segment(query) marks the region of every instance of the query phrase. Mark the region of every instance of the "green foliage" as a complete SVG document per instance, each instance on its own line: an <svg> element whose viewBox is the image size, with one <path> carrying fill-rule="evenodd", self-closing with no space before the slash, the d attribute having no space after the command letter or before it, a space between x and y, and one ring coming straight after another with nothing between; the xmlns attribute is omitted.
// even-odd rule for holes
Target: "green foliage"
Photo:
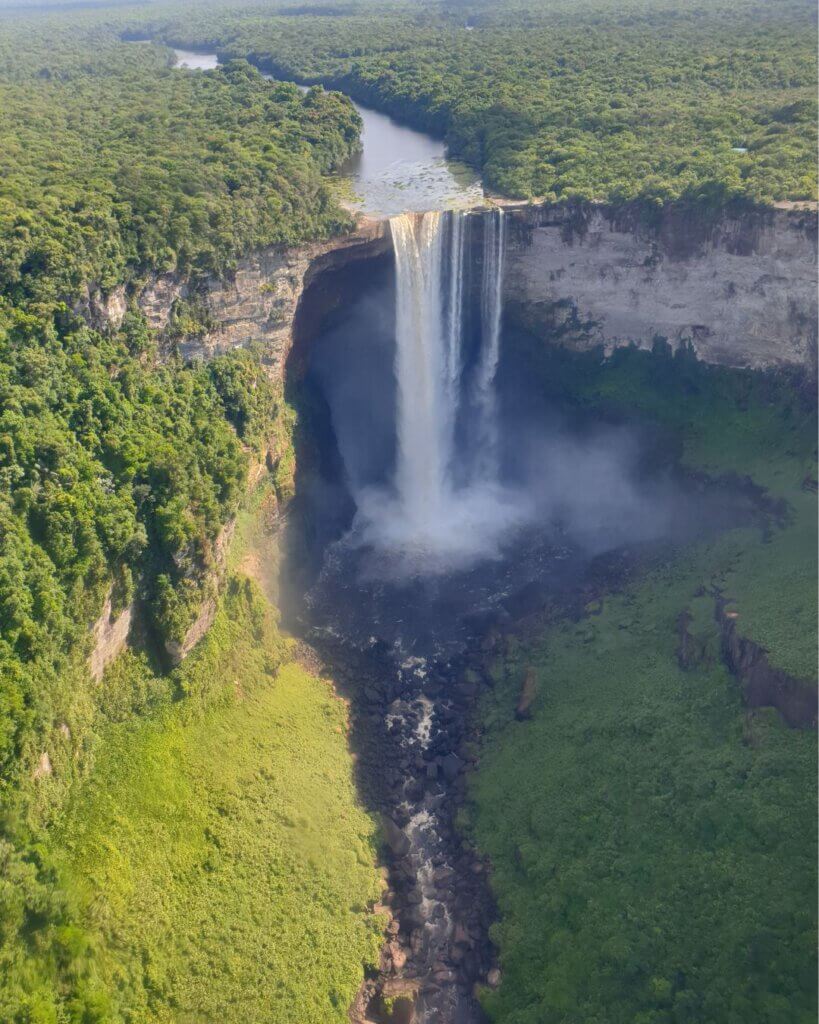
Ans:
<svg viewBox="0 0 819 1024"><path fill-rule="evenodd" d="M118 966L115 937L92 915L91 901L48 827L71 793L76 801L99 754L92 786L112 786L116 771L137 770L135 719L151 721L152 737L174 733L163 769L170 770L186 728L197 751L211 735L212 765L224 772L232 752L247 765L269 737L269 720L282 698L268 692L282 649L263 602L240 587L229 597L215 633L190 669L168 678L132 654L117 661L100 687L89 676L90 626L109 594L114 615L137 598L152 643L181 639L210 589L216 539L243 497L249 457L286 432L274 390L257 353L240 352L194 368L160 356L154 336L133 304L118 328L92 329L77 312L94 307L94 293L122 286L130 297L150 272L174 270L192 279L229 270L236 256L253 247L323 237L349 225L325 183L325 174L357 144L360 120L349 102L317 88L304 97L294 86L268 82L241 60L204 76L173 69L163 47L122 42L115 19L80 13L0 23L0 481L0 1019L17 1022L144 1020L148 1005L167 1021L151 982L150 943ZM279 917L286 905L269 892L271 909L252 938L261 946L272 936L287 934L286 958L307 957L308 942L325 926L324 943L351 950L334 965L300 971L316 1007L355 988L372 937L360 916L354 925L331 876L340 853L333 841L304 868L293 868L280 851L279 808L269 805L273 832L262 830L254 862L265 881L244 873L236 891L236 921L252 921L251 893L278 883L266 868L275 861L309 902L317 923L307 939L294 908L289 933ZM338 769L327 796L345 814L344 744L329 728L330 697L319 703L320 684L299 679L314 698L285 743L300 744ZM227 674L241 672L254 698L224 714L248 740L228 746L215 721L194 725L195 714L216 716ZM191 335L210 326L194 299L173 308L169 336ZM358 847L341 827L336 833L361 853L356 878L364 889L373 882L364 819L350 816L350 827L360 829ZM273 956L258 992L286 1007L295 989L272 975L282 964ZM256 779L256 798L237 811L237 826L250 833L271 784L268 775ZM203 812L204 771L188 781L184 802ZM160 785L160 752L146 747L145 784ZM293 791L295 800L312 800L326 780L319 776ZM208 905L230 889L223 879L202 898L200 928ZM133 991L121 997L122 972L133 972ZM213 943L231 942L229 915ZM215 1000L230 987L224 976L210 992ZM158 916L152 943L159 944L166 918ZM153 820L138 823L148 844ZM319 723L331 734L324 752ZM180 889L177 912L189 910ZM133 848L135 874L144 858Z"/></svg>
<svg viewBox="0 0 819 1024"><path fill-rule="evenodd" d="M672 357L662 343L651 354L631 348L617 350L610 360L601 361L596 354L579 357L529 338L527 354L532 369L556 402L641 424L642 429L667 435L671 446L678 446L683 466L692 471L741 479L744 475L766 491L769 498L782 502L787 529L774 529L763 543L738 541L731 561L742 569L725 576L725 594L735 598L743 633L767 649L773 663L798 676L810 679L816 674L817 556L814 533L816 461L816 409L813 396L783 377L705 366L683 349Z"/></svg>
<svg viewBox="0 0 819 1024"><path fill-rule="evenodd" d="M788 503L785 523L769 532L738 529L678 554L576 623L558 622L516 647L496 667L496 688L481 711L488 732L467 815L477 843L490 855L501 918L493 934L500 947L504 982L484 999L491 1019L516 1024L680 1024L774 1024L784 1020L805 1024L816 1017L815 732L788 730L774 711L744 712L738 684L721 662L710 590L715 587L735 598L740 632L766 644L773 662L808 679L816 678L815 497L801 490L806 471L815 473L815 413L787 384L751 374L705 369L686 359L626 350L609 362L532 350L547 386L563 392L565 401L635 418L677 437L688 466L751 474ZM699 663L684 670L677 661L678 617L686 608L703 653ZM513 714L525 670L531 665L539 684L530 722L516 722Z"/></svg>
<svg viewBox="0 0 819 1024"><path fill-rule="evenodd" d="M350 217L337 207L323 175L355 149L361 122L350 102L317 88L304 97L293 85L268 82L244 61L234 61L214 72L194 73L172 68L170 52L159 46L122 42L114 25L78 17L52 16L0 24L0 222L0 293L18 302L75 301L89 282L108 290L147 271L177 270L187 274L221 273L250 248L327 236L348 226Z"/></svg>
<svg viewBox="0 0 819 1024"><path fill-rule="evenodd" d="M496 4L355 3L323 11L319 4L304 11L204 8L197 19L175 16L154 21L150 29L178 45L219 49L224 55L249 59L282 78L325 83L422 128L445 136L452 152L480 168L487 184L506 196L661 201L683 197L720 203L739 197L757 202L816 198L815 6L803 0L786 0L773 6L761 0L723 0L682 4L677 0L660 0L649 5L619 0L559 0L549 3L504 1Z"/></svg>
<svg viewBox="0 0 819 1024"><path fill-rule="evenodd" d="M476 838L493 861L493 883L502 916L494 935L500 946L504 978L500 991L485 1000L492 1019L524 1024L572 1021L651 1024L805 1021L815 1018L815 733L790 731L770 712L744 719L735 683L719 663L683 673L675 659L675 620L709 567L707 559L694 568L670 566L623 595L605 602L600 616L554 629L503 666L492 742L487 743L474 790ZM541 695L530 723L509 721L525 664L535 665Z"/></svg>
<svg viewBox="0 0 819 1024"><path fill-rule="evenodd" d="M108 671L103 685L112 693L107 726L100 731L93 772L77 789L51 832L3 877L0 1018L11 1021L132 1022L218 1019L239 1024L252 1020L326 1024L343 1021L361 978L362 964L376 961L379 946L377 921L367 910L379 894L374 825L357 805L346 744L346 707L329 686L290 662L272 610L251 580L233 577L211 632L172 678L156 676L142 656L128 654ZM187 698L171 703L172 692Z"/></svg>
<svg viewBox="0 0 819 1024"><path fill-rule="evenodd" d="M213 556L213 543L223 523L234 513L244 489L248 449L273 429L277 406L271 386L255 358L247 352L222 358L210 367L147 364L133 354L133 322L117 336L101 336L64 312L61 326L13 308L0 307L0 521L0 606L3 610L0 646L0 767L5 777L29 766L48 732L62 722L72 729L75 698L62 681L71 658L86 651L89 624L99 613L106 590L112 587L119 608L129 601L136 578L160 637L180 638L200 602Z"/></svg>

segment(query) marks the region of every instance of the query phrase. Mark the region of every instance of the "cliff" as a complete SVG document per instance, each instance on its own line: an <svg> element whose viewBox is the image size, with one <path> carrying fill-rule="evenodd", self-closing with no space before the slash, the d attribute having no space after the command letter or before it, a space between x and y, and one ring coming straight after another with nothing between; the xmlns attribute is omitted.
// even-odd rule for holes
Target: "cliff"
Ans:
<svg viewBox="0 0 819 1024"><path fill-rule="evenodd" d="M649 349L658 338L692 347L698 358L708 363L765 370L791 368L812 376L817 365L816 211L777 209L707 212L671 206L648 213L645 207L614 207L584 203L508 206L505 269L505 316L551 343L585 351L634 344ZM295 373L323 309L345 304L351 277L366 274L369 261L388 258L391 247L387 220L362 219L356 232L344 237L290 249L270 249L241 259L232 275L192 282L176 274L154 275L132 298L150 323L185 360L205 359L259 341L271 375L283 381L288 355L298 346L288 372ZM131 615L112 620L107 607L94 628L96 642L92 663L95 678L126 643ZM130 299L121 287L106 295L91 289L80 308L96 327L119 324ZM199 335L174 338L171 327L175 304L181 300L197 306L205 326ZM206 631L216 606L208 599L185 640L166 653L176 664ZM472 233L479 261L481 231Z"/></svg>
<svg viewBox="0 0 819 1024"><path fill-rule="evenodd" d="M505 315L548 341L579 350L602 348L608 353L625 344L649 348L661 337L674 348L688 343L701 361L726 366L767 370L790 367L814 373L817 357L817 214L815 210L761 208L714 211L696 207L671 206L650 210L643 206L612 207L588 203L508 206L505 278ZM269 249L240 260L231 276L192 283L173 273L153 276L135 298L151 327L167 334L175 302L195 300L208 323L201 333L173 341L183 359L205 359L256 340L262 343L271 372L280 378L291 344L300 301L308 284L325 270L386 255L390 247L388 222L363 217L355 234L291 249ZM106 296L93 291L81 308L95 325L120 322L127 304L120 288Z"/></svg>
<svg viewBox="0 0 819 1024"><path fill-rule="evenodd" d="M298 304L311 276L332 265L384 252L389 245L386 222L362 218L355 233L325 242L287 249L273 248L249 256L239 261L234 272L226 278L210 278L195 285L173 273L154 276L138 296L137 301L151 328L166 332L176 300L194 300L201 306L210 327L199 335L180 338L177 343L179 354L186 360L207 359L257 340L263 345L265 360L274 376L282 376L284 363L290 348Z"/></svg>
<svg viewBox="0 0 819 1024"><path fill-rule="evenodd" d="M698 208L672 206L650 212L644 207L610 207L583 203L510 209L506 263L506 314L544 337L581 351L602 346L607 352L630 343L649 349L658 337L667 340L673 348L688 343L701 361L726 366L767 370L792 366L811 373L816 367L817 329L816 211L777 209L724 210L717 215Z"/></svg>

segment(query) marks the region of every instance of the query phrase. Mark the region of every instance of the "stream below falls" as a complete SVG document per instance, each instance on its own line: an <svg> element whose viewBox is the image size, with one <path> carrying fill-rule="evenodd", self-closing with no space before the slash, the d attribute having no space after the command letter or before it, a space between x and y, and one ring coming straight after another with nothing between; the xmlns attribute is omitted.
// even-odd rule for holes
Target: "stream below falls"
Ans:
<svg viewBox="0 0 819 1024"><path fill-rule="evenodd" d="M475 175L447 160L443 143L356 104L363 119L362 152L338 172L350 184L356 210L389 219L393 253L389 266L370 267L348 297L337 280L331 310L308 338L302 379L286 381L300 413L296 493L288 520L282 581L284 621L314 648L350 703L356 779L362 798L381 823L389 882L383 901L391 914L378 971L364 982L350 1016L353 1021L401 1024L481 1024L478 989L499 984L500 973L488 929L495 916L488 867L457 823L480 747L476 709L509 634L536 628L544 615L581 617L589 602L624 585L631 575L676 545L738 523L765 519L758 497L736 482L687 478L658 437L643 438L631 428L551 408L503 313L506 231L503 210L482 208L483 192ZM204 71L217 67L216 55L176 51L179 66Z"/></svg>
<svg viewBox="0 0 819 1024"><path fill-rule="evenodd" d="M411 1024L478 1024L483 1018L477 991L500 980L496 954L488 937L494 913L486 865L457 824L480 748L476 708L491 680L490 663L502 657L506 635L529 627L543 613L581 617L588 603L621 586L633 572L676 544L754 517L754 498L734 483L686 478L657 437L642 437L634 428L601 420L569 421L549 404L503 315L505 219L501 211L401 214L390 219L394 259L333 309L330 320L309 343L305 375L295 398L305 425L293 515L293 557L284 574L303 581L286 621L319 652L351 703L358 786L368 806L381 820L389 878L385 901L392 914L379 974L363 987L353 1019Z"/></svg>

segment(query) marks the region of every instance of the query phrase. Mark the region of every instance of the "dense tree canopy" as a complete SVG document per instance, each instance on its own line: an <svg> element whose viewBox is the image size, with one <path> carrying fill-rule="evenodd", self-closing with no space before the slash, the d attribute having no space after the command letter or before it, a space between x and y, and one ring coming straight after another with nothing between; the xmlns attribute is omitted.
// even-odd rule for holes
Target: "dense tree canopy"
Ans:
<svg viewBox="0 0 819 1024"><path fill-rule="evenodd" d="M323 237L350 225L327 184L327 172L356 147L361 123L351 103L339 95L266 80L244 60L204 74L172 68L173 56L164 46L122 41L115 15L84 12L0 21L0 877L0 1016L3 1020L40 1021L73 1020L107 1020L77 972L85 941L46 855L33 837L88 767L111 696L89 676L90 627L109 593L116 614L137 597L142 627L155 650L185 633L210 586L215 540L244 493L248 462L270 432L282 408L256 354L242 351L199 366L186 366L175 356L171 337L160 347L132 299L149 273L172 270L189 278L228 271L236 257L252 248ZM130 303L121 326L90 325L82 316L90 293L125 285ZM145 711L152 694L138 682L116 702L131 712ZM190 326L190 311L176 310L175 332ZM62 981L40 1002L51 969Z"/></svg>
<svg viewBox="0 0 819 1024"><path fill-rule="evenodd" d="M799 0L770 4L760 0L617 2L610 0L556 0L507 3L331 4L250 12L205 10L198 19L156 19L150 30L181 45L215 47L226 56L244 56L284 78L329 83L413 123L445 135L453 151L481 168L488 184L505 195L607 199L705 197L715 202L739 196L758 202L815 198L815 5Z"/></svg>
<svg viewBox="0 0 819 1024"><path fill-rule="evenodd" d="M183 634L196 606L214 538L238 503L248 456L277 413L270 385L249 353L218 360L205 369L186 368L173 358L159 360L157 346L135 305L117 330L93 331L78 315L90 290L137 285L148 273L172 269L190 277L227 271L235 257L253 247L319 237L346 227L349 218L334 202L325 175L356 147L361 120L347 99L319 88L304 95L292 84L270 82L243 60L205 74L173 69L171 52L156 44L123 42L119 25L85 13L0 21L0 518L0 606L3 610L0 643L0 770L6 778L29 767L47 732L69 713L64 660L85 650L88 627L113 580L117 604L127 602L138 582L161 640Z"/></svg>
<svg viewBox="0 0 819 1024"><path fill-rule="evenodd" d="M349 220L332 199L323 174L356 147L361 121L349 101L318 88L303 96L293 85L269 82L243 61L204 74L172 69L172 55L161 46L121 42L115 28L92 26L85 29L58 17L0 33L0 293L15 301L71 299L90 281L108 288L147 270L224 271L236 256L252 247L321 237L345 227Z"/></svg>

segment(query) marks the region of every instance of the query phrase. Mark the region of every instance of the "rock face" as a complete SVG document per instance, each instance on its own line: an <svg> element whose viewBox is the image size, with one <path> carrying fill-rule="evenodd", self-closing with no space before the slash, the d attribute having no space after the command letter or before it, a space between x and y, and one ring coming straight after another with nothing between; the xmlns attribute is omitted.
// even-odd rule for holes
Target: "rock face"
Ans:
<svg viewBox="0 0 819 1024"><path fill-rule="evenodd" d="M611 207L586 202L508 207L505 273L505 315L550 341L581 351L602 347L608 355L618 346L650 347L661 337L673 347L690 344L699 359L709 363L755 369L795 368L815 372L817 343L817 214L815 210L753 209L713 211L672 205L652 212L638 206ZM384 256L391 248L387 221L362 218L355 234L291 249L268 249L239 261L232 275L192 283L173 274L156 275L135 298L152 328L167 329L176 300L195 301L210 326L201 335L182 338L175 343L183 359L205 359L258 340L273 375L280 377L293 341L295 322L311 312L298 309L306 287L326 269ZM95 326L120 323L127 304L122 288L106 296L93 288L80 309Z"/></svg>
<svg viewBox="0 0 819 1024"><path fill-rule="evenodd" d="M112 599L109 591L99 617L92 627L93 647L89 663L91 676L97 683L101 680L106 668L126 648L133 621L134 611L133 602L116 617L112 616Z"/></svg>
<svg viewBox="0 0 819 1024"><path fill-rule="evenodd" d="M578 351L602 347L608 352L628 343L650 349L657 338L664 338L675 348L687 342L703 362L767 370L793 366L812 372L816 365L817 268L816 249L817 212L779 209L725 211L717 215L671 206L648 216L644 208L612 208L591 204L561 204L509 209L506 263L506 314L537 333Z"/></svg>
<svg viewBox="0 0 819 1024"><path fill-rule="evenodd" d="M649 349L659 337L676 347L687 342L704 362L761 369L796 368L809 375L816 369L816 211L750 210L707 215L671 206L648 217L643 209L579 203L509 207L504 285L506 315L549 341L582 351L634 344ZM292 349L288 373L298 374L299 351L311 341L311 327L319 306L343 305L346 300L344 274L323 288L334 276L323 272L343 268L346 274L367 274L368 261L389 258L391 244L387 220L362 219L357 230L348 236L290 249L268 249L239 261L232 275L192 282L173 274L155 275L134 297L151 327L166 334L178 299L194 305L209 326L200 334L172 342L184 359L205 359L258 341L272 376L281 380ZM91 671L97 679L127 642L132 610L111 621L109 602L95 626ZM121 287L106 295L92 286L76 309L96 328L120 326L130 298ZM215 613L215 601L208 599L185 639L166 651L173 664L177 664L209 628ZM301 301L312 284L309 300Z"/></svg>
<svg viewBox="0 0 819 1024"><path fill-rule="evenodd" d="M297 308L309 275L326 264L381 251L388 243L385 222L363 220L355 233L332 241L288 249L277 248L262 251L238 262L235 272L225 279L211 278L194 285L173 274L160 275L151 280L138 297L138 304L152 328L161 331L167 329L174 304L178 299L197 300L213 327L200 336L183 338L177 342L180 355L187 360L207 359L255 341L262 343L265 360L274 376L279 376L290 347Z"/></svg>
<svg viewBox="0 0 819 1024"><path fill-rule="evenodd" d="M728 601L718 595L716 603L716 619L721 631L722 656L728 668L740 682L745 703L749 708L775 707L790 728L817 728L817 687L810 679L800 679L772 665L764 648L739 632L734 612L728 610Z"/></svg>
<svg viewBox="0 0 819 1024"><path fill-rule="evenodd" d="M215 597L211 595L204 600L196 618L180 641L167 641L165 645L166 654L172 666L177 666L207 633L215 618L218 607ZM211 572L212 591L217 592L222 583L226 569L228 552L235 530L236 522L234 518L224 526L214 542Z"/></svg>

